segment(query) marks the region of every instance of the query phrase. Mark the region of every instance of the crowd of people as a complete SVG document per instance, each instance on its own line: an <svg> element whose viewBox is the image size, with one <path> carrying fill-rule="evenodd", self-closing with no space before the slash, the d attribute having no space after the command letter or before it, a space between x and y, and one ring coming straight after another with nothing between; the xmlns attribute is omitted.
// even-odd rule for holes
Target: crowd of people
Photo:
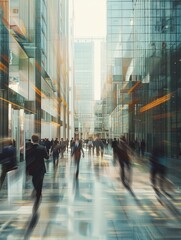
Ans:
<svg viewBox="0 0 181 240"><path fill-rule="evenodd" d="M31 139L27 140L26 145L26 171L28 175L32 176L32 183L34 188L32 194L35 198L33 209L33 212L36 212L40 204L44 175L46 173L46 169L44 159L48 159L52 157L54 168L58 166L60 159L64 158L64 153L69 151L74 160L75 166L75 178L77 179L79 175L79 168L81 156L84 157L85 153L84 151L87 150L88 156L93 155L102 159L106 149L112 148L113 164L119 163L120 168L120 176L122 183L127 189L131 189L132 175L132 164L133 156L136 152L142 158L144 155L146 145L144 140L139 141L133 141L127 142L126 138L122 136L118 139L101 139L98 135L95 139L91 138L85 140L79 139L79 135L75 135L75 138L65 140L61 137L60 141L58 138L50 140L47 138L43 139L39 139L38 135L32 135ZM154 147L150 157L150 179L153 187L156 191L158 187L163 190L163 184L167 172L165 152L166 145L164 141L159 144L156 144ZM15 142L10 139L5 139L2 145L2 150L0 154L0 163L2 166L0 181L0 187L1 189L7 172L17 168L16 153L16 149ZM159 176L159 181L157 181L157 176Z"/></svg>

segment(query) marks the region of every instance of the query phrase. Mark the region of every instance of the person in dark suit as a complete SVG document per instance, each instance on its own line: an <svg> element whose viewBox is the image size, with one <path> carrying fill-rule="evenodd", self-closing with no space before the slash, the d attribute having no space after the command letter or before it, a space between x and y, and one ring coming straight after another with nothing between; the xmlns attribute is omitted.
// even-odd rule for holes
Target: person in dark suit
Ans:
<svg viewBox="0 0 181 240"><path fill-rule="evenodd" d="M120 174L123 185L127 188L130 188L132 171L131 166L131 160L129 154L130 150L128 145L124 136L123 135L120 139L120 141L115 144L114 148L118 158L118 162L119 162L121 168L120 169ZM126 175L125 173L125 169L127 173Z"/></svg>
<svg viewBox="0 0 181 240"><path fill-rule="evenodd" d="M159 182L160 190L165 191L164 188L164 183L166 179L167 167L166 146L167 148L165 139L159 143L155 143L155 144L153 147L153 149L150 158L150 162L151 166L150 171L150 179L154 190L158 190L157 175L159 178Z"/></svg>
<svg viewBox="0 0 181 240"><path fill-rule="evenodd" d="M79 170L79 166L81 155L81 151L83 155L84 158L84 153L83 149L82 142L83 141L79 140L79 136L77 135L76 134L75 141L73 142L72 153L72 157L74 154L74 158L76 167L76 178L78 178Z"/></svg>
<svg viewBox="0 0 181 240"><path fill-rule="evenodd" d="M60 148L60 144L59 146L58 142L56 142L52 145L51 149L51 153L53 156L53 161L54 169L57 165L58 167L59 158Z"/></svg>
<svg viewBox="0 0 181 240"><path fill-rule="evenodd" d="M38 135L32 135L32 139L31 137L32 142L32 146L27 149L26 150L26 169L28 173L28 174L32 176L32 183L34 188L35 200L33 208L33 212L35 213L38 209L40 203L42 192L42 188L44 176L45 172L46 174L46 169L44 159L48 159L49 157L48 153L47 152L46 147L39 144L39 139Z"/></svg>

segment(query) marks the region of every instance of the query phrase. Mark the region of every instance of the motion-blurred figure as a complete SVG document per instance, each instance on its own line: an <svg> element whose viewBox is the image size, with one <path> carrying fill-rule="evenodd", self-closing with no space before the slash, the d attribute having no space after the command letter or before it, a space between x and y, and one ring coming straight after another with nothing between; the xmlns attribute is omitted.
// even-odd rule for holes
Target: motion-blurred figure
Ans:
<svg viewBox="0 0 181 240"><path fill-rule="evenodd" d="M79 165L81 156L81 152L82 152L82 156L84 157L84 153L82 145L82 141L79 140L79 136L77 135L76 134L75 141L73 143L72 152L72 156L74 156L75 163L76 167L76 178L78 178L79 172Z"/></svg>
<svg viewBox="0 0 181 240"><path fill-rule="evenodd" d="M55 141L52 146L51 149L51 151L50 151L53 157L53 161L54 169L57 164L58 166L59 156L60 150L60 146L57 141Z"/></svg>
<svg viewBox="0 0 181 240"><path fill-rule="evenodd" d="M98 157L100 153L100 142L98 137L97 137L94 142L94 145L96 149L96 156Z"/></svg>
<svg viewBox="0 0 181 240"><path fill-rule="evenodd" d="M6 176L7 172L12 170L17 169L16 151L16 149L14 145L12 140L8 138L9 139L5 139L3 143L3 147L2 152L0 156L0 164L2 164L2 170L0 180L0 189L1 189Z"/></svg>
<svg viewBox="0 0 181 240"><path fill-rule="evenodd" d="M95 145L95 140L93 140L93 149L92 147L93 154L94 156L94 152L96 151L94 151L96 146Z"/></svg>
<svg viewBox="0 0 181 240"><path fill-rule="evenodd" d="M115 166L117 158L117 153L116 149L117 149L118 142L115 137L113 141L112 142L112 146L111 144L113 151L113 163Z"/></svg>
<svg viewBox="0 0 181 240"><path fill-rule="evenodd" d="M69 139L67 137L66 144L66 148L68 154L69 143Z"/></svg>
<svg viewBox="0 0 181 240"><path fill-rule="evenodd" d="M145 147L146 145L144 140L143 138L140 144L141 155L142 159L144 157Z"/></svg>
<svg viewBox="0 0 181 240"><path fill-rule="evenodd" d="M66 143L67 145L66 141L63 140L63 138L61 138L60 145L60 150L61 158L64 158L64 153L66 150Z"/></svg>
<svg viewBox="0 0 181 240"><path fill-rule="evenodd" d="M47 137L45 140L45 146L47 150L48 155L49 153L49 151L51 147L51 143L49 139Z"/></svg>
<svg viewBox="0 0 181 240"><path fill-rule="evenodd" d="M32 176L32 181L34 189L33 192L35 195L35 200L33 208L33 213L36 213L38 209L40 203L42 192L42 187L43 183L44 175L46 172L44 158L48 160L49 156L45 147L39 144L39 139L38 135L32 135L32 146L27 149L26 150L26 165L27 173Z"/></svg>
<svg viewBox="0 0 181 240"><path fill-rule="evenodd" d="M94 142L94 143L96 150L96 155L98 158L101 154L101 158L103 158L104 149L104 145L102 141L98 135L96 139Z"/></svg>
<svg viewBox="0 0 181 240"><path fill-rule="evenodd" d="M88 142L87 146L88 144L88 155L91 155L91 151L93 146L93 143L91 138L89 138Z"/></svg>
<svg viewBox="0 0 181 240"><path fill-rule="evenodd" d="M116 143L114 148L115 150L116 155L117 155L119 163L121 168L120 171L121 179L123 184L126 188L130 188L131 182L132 173L131 164L131 160L129 154L129 147L124 136L123 135L120 139L120 141Z"/></svg>
<svg viewBox="0 0 181 240"><path fill-rule="evenodd" d="M159 177L159 183L160 189L164 191L164 183L166 178L167 166L167 159L165 155L165 148L166 146L164 141L162 141L162 142L154 146L152 152L150 159L151 167L150 172L150 176L151 180L154 190L157 190L157 177Z"/></svg>
<svg viewBox="0 0 181 240"><path fill-rule="evenodd" d="M108 149L109 143L108 139L105 139L105 145L106 153L108 153Z"/></svg>
<svg viewBox="0 0 181 240"><path fill-rule="evenodd" d="M102 140L100 138L100 143L98 144L100 144L101 158L102 159L103 159L104 151L104 144Z"/></svg>
<svg viewBox="0 0 181 240"><path fill-rule="evenodd" d="M72 156L72 152L74 140L73 137L70 141L70 144L71 154Z"/></svg>

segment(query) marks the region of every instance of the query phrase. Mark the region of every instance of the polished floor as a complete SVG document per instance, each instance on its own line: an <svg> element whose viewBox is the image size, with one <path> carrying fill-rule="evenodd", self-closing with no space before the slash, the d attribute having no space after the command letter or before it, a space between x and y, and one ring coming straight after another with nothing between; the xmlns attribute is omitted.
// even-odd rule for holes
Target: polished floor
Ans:
<svg viewBox="0 0 181 240"><path fill-rule="evenodd" d="M88 155L88 151L85 151L85 157L81 159L79 177L76 181L74 174L75 170L73 161L70 156L70 152L66 153L63 159L59 159L59 165L55 171L51 159L47 163L47 173L44 180L42 204L37 215L32 215L32 207L33 201L31 197L32 187L31 178L24 180L23 165L14 176L8 176L9 188L5 184L0 194L0 240L42 239L53 240L63 239L72 240L79 240L83 239L88 240L135 240L140 239L142 240L181 239L181 190L179 186L175 187L175 192L171 195L167 195L160 192L156 194L150 185L148 169L138 161L133 165L133 178L132 189L128 190L123 187L119 177L119 168L114 166L110 152L104 155L103 159Z"/></svg>

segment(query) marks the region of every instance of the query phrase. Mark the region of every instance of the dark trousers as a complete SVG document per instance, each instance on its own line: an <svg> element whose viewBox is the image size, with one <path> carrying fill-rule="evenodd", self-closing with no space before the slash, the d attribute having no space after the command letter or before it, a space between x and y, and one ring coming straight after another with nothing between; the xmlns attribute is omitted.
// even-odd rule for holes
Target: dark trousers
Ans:
<svg viewBox="0 0 181 240"><path fill-rule="evenodd" d="M99 154L99 147L96 146L96 156L99 156L100 152Z"/></svg>
<svg viewBox="0 0 181 240"><path fill-rule="evenodd" d="M44 173L40 173L42 172L34 174L32 176L32 181L34 189L36 192L36 196L33 208L34 212L36 212L39 206L41 198L42 192L43 181L44 177Z"/></svg>
<svg viewBox="0 0 181 240"><path fill-rule="evenodd" d="M56 162L56 160L58 165L59 153L54 153L53 156L53 163L55 168Z"/></svg>
<svg viewBox="0 0 181 240"><path fill-rule="evenodd" d="M129 186L131 183L131 165L130 161L123 161L122 159L120 160L119 158L119 161L121 168L120 170L121 180L124 186ZM127 176L125 176L125 166L127 170Z"/></svg>
<svg viewBox="0 0 181 240"><path fill-rule="evenodd" d="M153 164L151 168L151 181L153 185L153 187L156 187L157 185L157 180L156 182L157 175L160 177L159 182L160 187L163 191L163 183L165 178L166 172L166 167L160 164Z"/></svg>
<svg viewBox="0 0 181 240"><path fill-rule="evenodd" d="M76 178L78 178L79 172L79 171L80 157L79 157L75 159L76 173Z"/></svg>

